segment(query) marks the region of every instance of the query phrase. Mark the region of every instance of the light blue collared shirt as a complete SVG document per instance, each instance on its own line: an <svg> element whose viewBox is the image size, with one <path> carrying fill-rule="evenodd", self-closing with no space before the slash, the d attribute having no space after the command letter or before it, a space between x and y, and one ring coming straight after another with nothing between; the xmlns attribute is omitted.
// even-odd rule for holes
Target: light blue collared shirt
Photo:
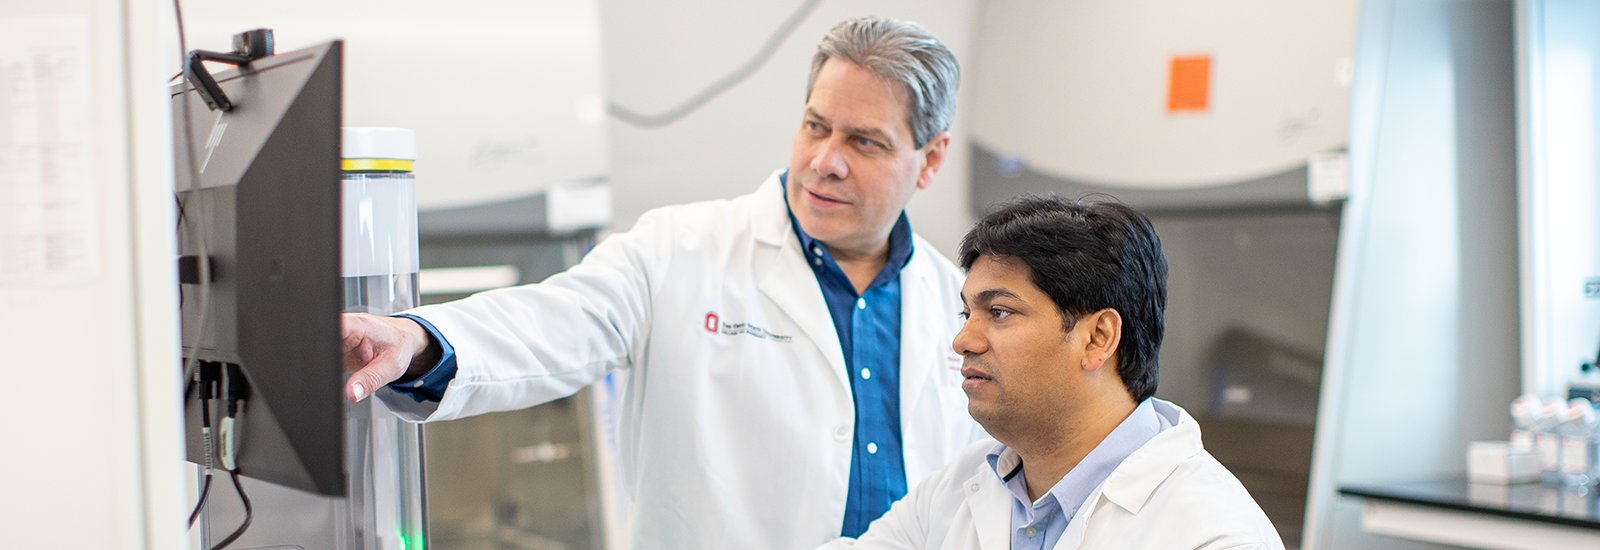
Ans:
<svg viewBox="0 0 1600 550"><path fill-rule="evenodd" d="M1029 502L1020 456L1003 444L997 444L987 457L990 465L1013 494L1011 550L1040 550L1054 547L1070 522L1089 495L1104 482L1123 461L1162 431L1172 427L1172 423L1155 411L1151 400L1146 399L1076 466L1037 501Z"/></svg>

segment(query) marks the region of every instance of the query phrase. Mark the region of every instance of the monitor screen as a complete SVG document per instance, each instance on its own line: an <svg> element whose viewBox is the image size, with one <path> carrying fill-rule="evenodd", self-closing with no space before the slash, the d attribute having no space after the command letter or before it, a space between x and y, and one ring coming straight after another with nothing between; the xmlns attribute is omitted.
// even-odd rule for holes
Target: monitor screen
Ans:
<svg viewBox="0 0 1600 550"><path fill-rule="evenodd" d="M249 398L239 419L237 467L240 475L323 495L345 495L346 488L343 455L344 420L339 317L344 298L340 267L340 154L342 43L336 41L256 60L246 66L217 72L214 77L235 107L228 111L212 110L187 83L173 87L180 253L193 260L204 247L211 257L211 283L205 297L198 283L181 284L184 359L238 365L248 381ZM188 459L199 464L206 460L196 391L186 392Z"/></svg>

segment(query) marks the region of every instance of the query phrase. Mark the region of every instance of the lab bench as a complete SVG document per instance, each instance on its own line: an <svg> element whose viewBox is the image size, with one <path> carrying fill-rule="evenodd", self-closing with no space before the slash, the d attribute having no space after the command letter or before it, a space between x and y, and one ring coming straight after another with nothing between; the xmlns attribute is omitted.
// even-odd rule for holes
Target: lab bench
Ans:
<svg viewBox="0 0 1600 550"><path fill-rule="evenodd" d="M1363 499L1362 528L1369 533L1476 548L1548 550L1600 548L1600 505L1596 488L1570 489L1536 483L1505 485L1471 483L1464 477L1391 484L1345 484L1338 490L1342 496Z"/></svg>

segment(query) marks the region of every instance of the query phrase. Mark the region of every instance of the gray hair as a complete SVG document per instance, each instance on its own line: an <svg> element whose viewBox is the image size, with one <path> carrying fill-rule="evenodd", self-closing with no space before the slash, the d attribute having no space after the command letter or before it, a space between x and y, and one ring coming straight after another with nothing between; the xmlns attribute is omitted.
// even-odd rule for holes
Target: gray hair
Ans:
<svg viewBox="0 0 1600 550"><path fill-rule="evenodd" d="M949 128L955 111L960 72L957 60L947 47L926 29L914 23L893 19L868 17L847 20L834 27L819 45L813 61L807 87L807 100L822 68L828 59L836 57L865 69L884 81L901 83L911 94L907 116L916 148L920 149L936 136Z"/></svg>

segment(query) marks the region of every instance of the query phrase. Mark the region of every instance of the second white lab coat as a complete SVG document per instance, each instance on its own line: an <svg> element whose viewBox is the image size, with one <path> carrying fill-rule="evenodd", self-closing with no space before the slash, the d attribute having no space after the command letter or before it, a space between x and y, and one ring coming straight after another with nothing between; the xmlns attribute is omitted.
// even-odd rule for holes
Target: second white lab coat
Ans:
<svg viewBox="0 0 1600 550"><path fill-rule="evenodd" d="M605 239L578 265L539 284L485 292L456 302L411 310L434 325L456 349L459 372L436 408L384 390L385 403L414 419L438 420L527 407L572 394L615 369L629 369L619 436L623 465L634 502L633 547L644 549L808 549L840 536L849 482L855 410L842 349L819 284L801 252L775 172L755 193L735 199L666 207L646 213L631 231ZM950 347L959 325L961 271L918 236L901 275L900 418L906 479L911 486L947 463L984 434L967 413L958 355Z"/></svg>
<svg viewBox="0 0 1600 550"><path fill-rule="evenodd" d="M1174 423L1124 460L1083 503L1058 541L1054 550L1183 550L1196 549L1283 550L1283 545L1274 527L1237 479L1203 449L1198 424L1185 410L1169 402L1153 398L1154 410ZM927 479L878 520L858 539L839 539L820 550L1004 550L1010 547L1014 496L986 460L996 443L986 439L967 448L956 461Z"/></svg>

